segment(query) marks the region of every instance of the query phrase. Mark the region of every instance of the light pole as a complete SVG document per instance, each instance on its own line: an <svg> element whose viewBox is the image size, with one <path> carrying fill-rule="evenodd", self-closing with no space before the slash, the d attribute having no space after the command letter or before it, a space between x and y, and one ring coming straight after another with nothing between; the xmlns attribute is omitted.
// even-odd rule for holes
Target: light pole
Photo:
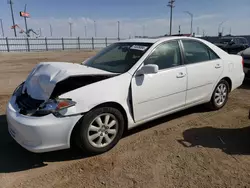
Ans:
<svg viewBox="0 0 250 188"><path fill-rule="evenodd" d="M222 21L218 26L218 36L220 32L220 29L222 25L225 21Z"/></svg>
<svg viewBox="0 0 250 188"><path fill-rule="evenodd" d="M70 35L71 38L72 36L72 24L74 23L70 22L69 23L69 27L70 31L69 29Z"/></svg>
<svg viewBox="0 0 250 188"><path fill-rule="evenodd" d="M168 5L166 5L170 7L170 36L172 33L172 11L174 10L172 10L174 7L174 5L173 5L175 1L176 0L169 0Z"/></svg>
<svg viewBox="0 0 250 188"><path fill-rule="evenodd" d="M12 17L13 27L14 25L13 30L14 28L14 33L15 37L17 37L16 30L14 17L13 10L13 4L12 0L8 0L8 4L10 4L11 13Z"/></svg>
<svg viewBox="0 0 250 188"><path fill-rule="evenodd" d="M27 17L25 15L24 18L25 24L26 34L28 38L29 36L27 23L27 19L26 21ZM25 4L24 11L26 14L26 10L27 4Z"/></svg>
<svg viewBox="0 0 250 188"><path fill-rule="evenodd" d="M84 29L85 27L85 39L87 36L87 26L85 25Z"/></svg>
<svg viewBox="0 0 250 188"><path fill-rule="evenodd" d="M1 18L0 20L2 33L3 38L4 37L4 33L3 22Z"/></svg>
<svg viewBox="0 0 250 188"><path fill-rule="evenodd" d="M96 28L97 30L96 25L96 21L94 21L94 29L95 37L97 37L97 33Z"/></svg>
<svg viewBox="0 0 250 188"><path fill-rule="evenodd" d="M52 26L53 25L49 24L50 26L50 34L52 38L53 33Z"/></svg>
<svg viewBox="0 0 250 188"><path fill-rule="evenodd" d="M145 37L145 26L144 24L142 28L143 30L143 36L141 37Z"/></svg>
<svg viewBox="0 0 250 188"><path fill-rule="evenodd" d="M193 14L188 11L183 11L186 13L189 15L190 15L191 19L190 32L191 36L193 33Z"/></svg>
<svg viewBox="0 0 250 188"><path fill-rule="evenodd" d="M40 37L42 37L42 29L40 28L39 27Z"/></svg>
<svg viewBox="0 0 250 188"><path fill-rule="evenodd" d="M118 41L120 38L120 21L118 21Z"/></svg>

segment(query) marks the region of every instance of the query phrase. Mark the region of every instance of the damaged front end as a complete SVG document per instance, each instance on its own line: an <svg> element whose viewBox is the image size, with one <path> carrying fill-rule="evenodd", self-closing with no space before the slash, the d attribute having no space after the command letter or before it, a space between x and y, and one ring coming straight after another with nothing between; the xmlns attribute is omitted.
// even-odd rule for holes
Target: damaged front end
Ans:
<svg viewBox="0 0 250 188"><path fill-rule="evenodd" d="M47 115L52 113L57 117L62 117L63 112L67 111L67 109L71 107L76 105L76 102L69 98L65 99L60 98L60 95L87 85L109 78L114 76L114 74L106 74L98 75L88 74L90 71L86 74L79 75L75 75L71 72L67 71L63 65L55 64L39 64L30 74L25 82L18 86L12 95L16 98L15 102L19 109L19 113L25 115L38 117ZM86 72L86 68L78 67L84 70L81 72ZM68 68L72 65L66 64Z"/></svg>
<svg viewBox="0 0 250 188"><path fill-rule="evenodd" d="M38 117L47 115L51 113L58 117L61 116L59 111L66 109L75 105L77 103L69 99L61 99L57 98L53 99L50 99L46 100L48 101L35 99L28 95L26 89L23 94L22 91L24 83L23 83L14 91L13 96L16 97L16 104L20 110L19 113L23 115L34 116Z"/></svg>

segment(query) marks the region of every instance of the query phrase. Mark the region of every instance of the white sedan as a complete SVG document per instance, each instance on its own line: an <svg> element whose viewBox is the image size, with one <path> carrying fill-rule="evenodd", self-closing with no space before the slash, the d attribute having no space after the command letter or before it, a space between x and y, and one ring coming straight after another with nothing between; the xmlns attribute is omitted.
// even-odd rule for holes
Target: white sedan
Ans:
<svg viewBox="0 0 250 188"><path fill-rule="evenodd" d="M226 104L229 93L241 85L244 79L243 64L242 57L238 55L230 55L209 42L201 39L189 37L166 37L155 39L134 39L121 41L108 46L93 57L79 64L56 62L39 63L28 76L25 82L18 86L14 92L7 106L7 117L9 132L14 139L27 150L38 153L69 148L74 143L84 151L94 154L102 153L109 150L117 144L123 134L124 130L130 129L149 121L193 106L205 103L209 105L211 109L218 110Z"/></svg>

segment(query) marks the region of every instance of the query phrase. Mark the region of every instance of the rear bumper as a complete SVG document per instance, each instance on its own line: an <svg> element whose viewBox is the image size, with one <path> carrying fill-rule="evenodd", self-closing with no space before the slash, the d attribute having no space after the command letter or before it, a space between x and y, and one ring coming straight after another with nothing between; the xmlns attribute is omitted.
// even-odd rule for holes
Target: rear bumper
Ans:
<svg viewBox="0 0 250 188"><path fill-rule="evenodd" d="M14 139L18 143L23 147L28 150L32 152L38 153L51 151L69 148L70 146L70 136L74 126L80 118L82 116L76 116L60 118L55 117L53 114L41 117L37 117L25 116L19 113L19 110L15 103L15 97L12 97L7 106L6 113L8 125L8 129L10 134Z"/></svg>

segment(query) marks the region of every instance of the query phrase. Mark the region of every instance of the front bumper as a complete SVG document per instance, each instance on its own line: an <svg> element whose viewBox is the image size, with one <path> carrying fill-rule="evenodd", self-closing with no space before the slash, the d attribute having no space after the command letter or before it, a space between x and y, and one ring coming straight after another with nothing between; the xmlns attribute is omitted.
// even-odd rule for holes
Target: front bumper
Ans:
<svg viewBox="0 0 250 188"><path fill-rule="evenodd" d="M19 113L19 109L15 103L16 98L14 95L10 100L7 106L6 113L8 125L8 129L10 134L14 139L18 143L23 147L28 150L32 152L39 153L58 150L70 148L70 136L74 126L81 117L80 115L68 117L58 118L51 114L42 117L38 117L26 116Z"/></svg>

